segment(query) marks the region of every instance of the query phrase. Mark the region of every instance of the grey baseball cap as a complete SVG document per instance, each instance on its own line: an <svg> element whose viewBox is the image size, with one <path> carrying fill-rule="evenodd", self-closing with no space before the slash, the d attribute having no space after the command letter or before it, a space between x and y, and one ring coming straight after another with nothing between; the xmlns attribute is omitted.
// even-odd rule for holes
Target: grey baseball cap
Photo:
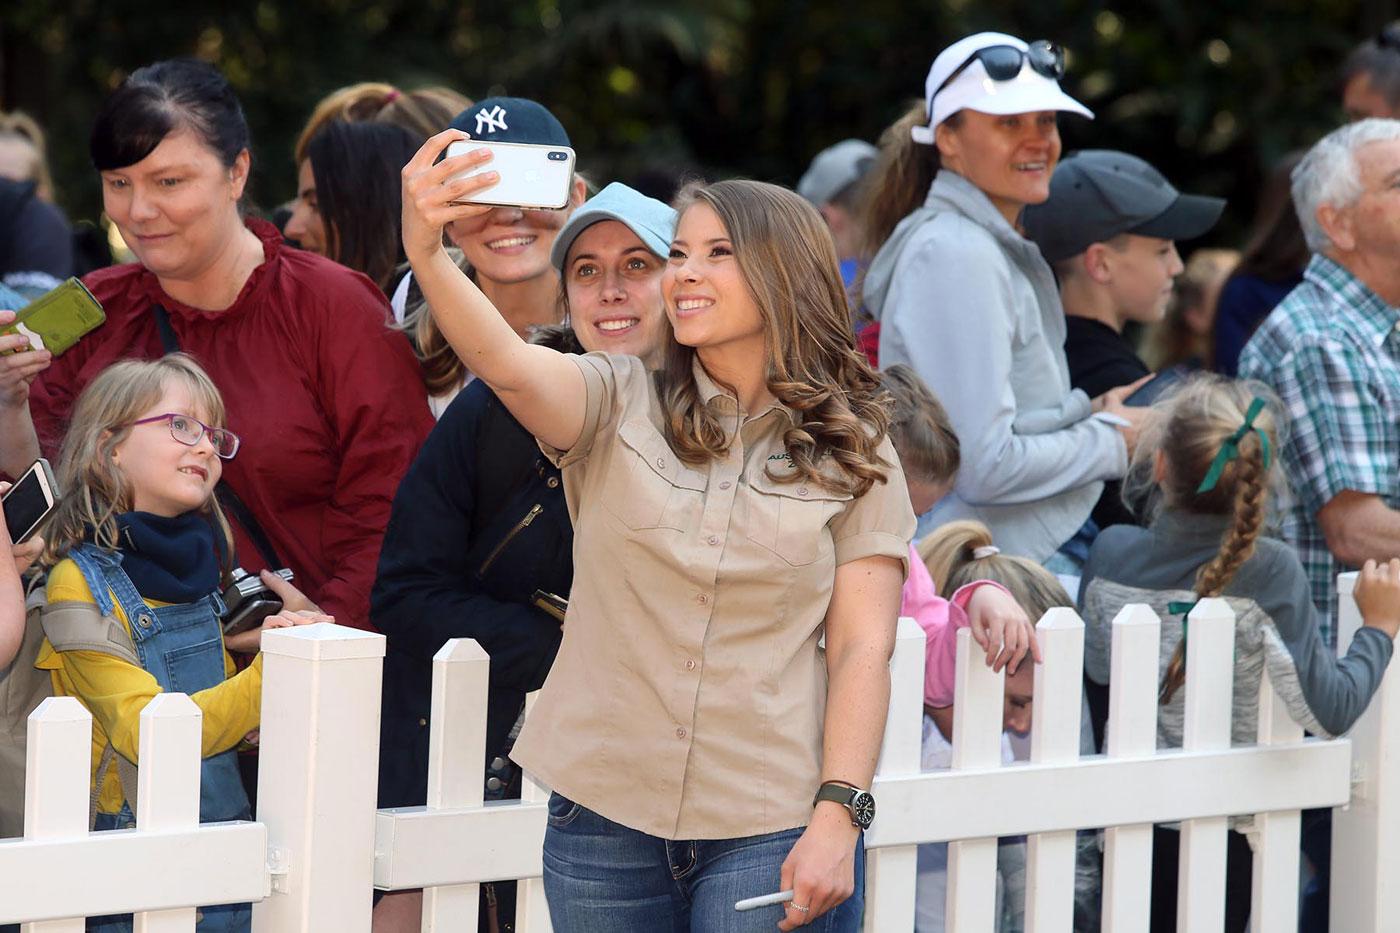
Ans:
<svg viewBox="0 0 1400 933"><path fill-rule="evenodd" d="M873 164L878 154L878 149L873 145L861 139L846 139L819 152L798 182L796 191L804 198L816 206L820 206L831 201L850 185L862 178Z"/></svg>
<svg viewBox="0 0 1400 933"><path fill-rule="evenodd" d="M1052 176L1048 200L1025 207L1021 220L1024 231L1039 247L1046 260L1053 263L1078 255L1094 243L1106 241L1125 233L1171 240L1190 239L1204 234L1217 222L1226 204L1225 199L1180 193L1148 162L1123 152L1107 150L1083 150L1063 159Z"/></svg>

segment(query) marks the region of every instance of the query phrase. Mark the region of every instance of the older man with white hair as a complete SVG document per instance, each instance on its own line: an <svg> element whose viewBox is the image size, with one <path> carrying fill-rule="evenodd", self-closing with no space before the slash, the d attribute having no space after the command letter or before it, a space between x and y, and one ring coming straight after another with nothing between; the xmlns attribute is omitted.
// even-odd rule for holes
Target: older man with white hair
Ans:
<svg viewBox="0 0 1400 933"><path fill-rule="evenodd" d="M1284 404L1289 425L1281 459L1294 496L1283 529L1308 569L1313 601L1325 620L1324 637L1335 647L1336 573L1360 566L1367 558L1388 559L1400 552L1400 120L1372 118L1343 126L1318 142L1292 173L1292 194L1312 256L1303 281L1271 314L1247 345L1240 359L1239 375L1271 385Z"/></svg>

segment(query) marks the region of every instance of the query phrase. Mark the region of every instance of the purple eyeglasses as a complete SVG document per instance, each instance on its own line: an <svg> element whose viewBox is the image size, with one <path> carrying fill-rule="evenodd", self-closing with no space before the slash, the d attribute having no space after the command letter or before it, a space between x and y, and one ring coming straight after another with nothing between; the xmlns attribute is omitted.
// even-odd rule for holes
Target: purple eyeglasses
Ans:
<svg viewBox="0 0 1400 933"><path fill-rule="evenodd" d="M225 429L211 427L187 415L175 413L167 413L131 422L129 426L133 426L164 421L168 422L171 435L178 442L193 447L207 434L218 456L223 459L232 459L240 448L241 440L237 435Z"/></svg>

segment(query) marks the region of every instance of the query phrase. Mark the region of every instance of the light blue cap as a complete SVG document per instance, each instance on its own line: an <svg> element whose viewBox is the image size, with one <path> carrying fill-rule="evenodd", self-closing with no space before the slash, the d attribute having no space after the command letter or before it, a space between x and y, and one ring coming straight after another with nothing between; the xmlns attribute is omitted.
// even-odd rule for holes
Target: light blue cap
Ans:
<svg viewBox="0 0 1400 933"><path fill-rule="evenodd" d="M550 259L556 270L562 273L568 252L574 240L588 227L601 221L616 220L627 226L649 250L663 259L668 256L678 215L674 209L659 200L649 197L622 183L615 182L610 184L576 210L557 235L551 248Z"/></svg>

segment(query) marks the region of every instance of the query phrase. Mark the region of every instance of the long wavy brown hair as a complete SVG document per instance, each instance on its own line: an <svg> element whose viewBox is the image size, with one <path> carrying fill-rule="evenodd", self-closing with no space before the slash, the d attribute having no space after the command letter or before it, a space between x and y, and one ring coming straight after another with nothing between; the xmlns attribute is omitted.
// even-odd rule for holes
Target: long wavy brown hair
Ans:
<svg viewBox="0 0 1400 933"><path fill-rule="evenodd" d="M113 551L120 549L116 516L134 508L131 484L113 458L114 450L131 434L131 423L159 402L171 384L184 384L197 410L190 413L216 427L224 427L226 414L222 396L210 377L191 357L179 352L154 360L124 360L107 367L79 394L62 448L57 477L62 496L45 529L46 547L42 560L46 566L53 566L84 540ZM213 493L200 509L214 528L225 572L231 567L231 530Z"/></svg>
<svg viewBox="0 0 1400 933"><path fill-rule="evenodd" d="M862 496L875 482L885 482L888 465L875 452L889 430L889 399L864 355L857 351L832 237L817 210L789 189L756 181L729 180L686 188L677 200L680 213L700 202L713 209L725 227L747 287L760 312L767 348L766 386L774 397L794 412L797 421L783 432L783 443L795 469L769 476L777 482L813 481L836 491ZM665 364L656 374L658 396L667 415L663 433L678 457L694 465L724 455L730 441L720 420L706 407L693 376L694 348L673 342L668 348ZM821 469L828 456L837 470Z"/></svg>
<svg viewBox="0 0 1400 933"><path fill-rule="evenodd" d="M1162 409L1154 435L1145 436L1135 453L1133 475L1142 476L1158 448L1165 457L1165 471L1160 483L1164 503L1175 509L1196 514L1229 515L1232 519L1215 557L1198 569L1193 588L1198 598L1220 597L1241 566L1252 556L1265 523L1271 479L1276 470L1279 451L1278 419L1279 403L1271 391L1262 384L1204 375L1193 378L1172 396L1155 406ZM1256 396L1267 402L1252 424L1267 436L1272 457L1266 467L1263 446L1256 432L1247 432L1238 445L1239 455L1226 465L1215 487L1207 493L1196 492L1224 444L1242 424L1248 409ZM1165 705L1186 681L1185 640L1179 641L1162 680L1159 699Z"/></svg>

